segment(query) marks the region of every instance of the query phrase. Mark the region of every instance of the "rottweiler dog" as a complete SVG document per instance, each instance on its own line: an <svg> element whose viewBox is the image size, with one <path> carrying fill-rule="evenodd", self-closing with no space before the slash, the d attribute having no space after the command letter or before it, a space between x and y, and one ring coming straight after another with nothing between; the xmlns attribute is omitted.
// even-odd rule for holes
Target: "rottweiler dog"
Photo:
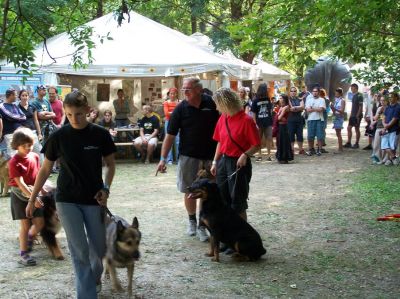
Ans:
<svg viewBox="0 0 400 299"><path fill-rule="evenodd" d="M205 224L211 235L210 251L207 255L214 258L211 260L219 262L219 247L221 241L236 251L236 258L243 260L255 261L265 254L266 250L263 246L261 238L257 231L224 202L222 198L217 184L207 179L198 179L189 188L190 198L200 198L202 202L202 208L200 214L200 218Z"/></svg>
<svg viewBox="0 0 400 299"><path fill-rule="evenodd" d="M128 278L128 293L130 297L132 294L132 288L134 268L134 264L140 257L139 247L141 239L141 233L139 229L139 224L138 220L135 216L131 224L119 216L112 216L112 218L108 217L106 219L106 245L107 243L106 255L104 259L105 269L105 274L110 274L110 276L114 290L121 291L122 289L121 285L117 277L116 268L127 268Z"/></svg>

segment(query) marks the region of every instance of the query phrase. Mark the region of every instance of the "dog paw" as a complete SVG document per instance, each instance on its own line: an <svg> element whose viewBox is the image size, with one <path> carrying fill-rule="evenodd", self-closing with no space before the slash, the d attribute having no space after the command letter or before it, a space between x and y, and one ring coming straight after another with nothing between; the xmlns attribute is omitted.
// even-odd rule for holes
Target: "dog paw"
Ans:
<svg viewBox="0 0 400 299"><path fill-rule="evenodd" d="M123 290L121 285L119 284L115 284L113 287L113 289L117 292L122 292Z"/></svg>
<svg viewBox="0 0 400 299"><path fill-rule="evenodd" d="M65 260L65 257L63 256L56 256L55 259L59 261Z"/></svg>

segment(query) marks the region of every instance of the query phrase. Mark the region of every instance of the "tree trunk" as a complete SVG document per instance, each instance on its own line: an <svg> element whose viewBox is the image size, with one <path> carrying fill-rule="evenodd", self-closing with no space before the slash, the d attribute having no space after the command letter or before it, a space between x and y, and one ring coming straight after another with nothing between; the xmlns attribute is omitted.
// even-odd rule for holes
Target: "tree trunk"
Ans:
<svg viewBox="0 0 400 299"><path fill-rule="evenodd" d="M231 0L230 0L231 18L233 20L238 20L242 18L243 16L242 7L243 1Z"/></svg>
<svg viewBox="0 0 400 299"><path fill-rule="evenodd" d="M197 32L197 19L192 13L191 18L191 26L192 34Z"/></svg>
<svg viewBox="0 0 400 299"><path fill-rule="evenodd" d="M103 0L97 0L97 5L96 18L102 17L104 15L103 8Z"/></svg>

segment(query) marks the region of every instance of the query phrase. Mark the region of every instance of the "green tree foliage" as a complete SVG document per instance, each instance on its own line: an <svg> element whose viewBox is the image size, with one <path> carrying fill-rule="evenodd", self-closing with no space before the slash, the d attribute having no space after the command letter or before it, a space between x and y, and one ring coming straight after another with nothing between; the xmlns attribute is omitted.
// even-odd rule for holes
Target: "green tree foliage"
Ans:
<svg viewBox="0 0 400 299"><path fill-rule="evenodd" d="M77 51L72 57L72 64L76 67L85 67L86 64L92 62L92 50L95 45L92 38L98 38L101 40L112 38L109 36L92 36L92 28L81 25L95 18L104 12L116 11L121 10L122 2L118 3L114 1L96 0L76 0L72 1L66 0L3 0L3 13L0 17L1 29L0 59L6 59L7 63L12 63L16 68L21 68L23 73L31 73L36 66L31 63L34 61L33 52L38 43L43 42L44 51L47 51L46 40L52 36L65 31L69 33L72 43L77 47ZM48 53L50 57L53 55Z"/></svg>
<svg viewBox="0 0 400 299"><path fill-rule="evenodd" d="M399 52L400 32L400 26L398 21L400 16L400 2L396 0L367 0L363 1L351 0L274 0L265 2L266 7L261 14L250 15L229 28L233 37L243 37L239 47L243 51L252 50L263 53L265 57L272 58L272 46L274 42L278 45L278 50L281 66L301 77L306 67L311 66L318 56L327 55L338 58L353 64L362 62L368 63L369 67L354 72L355 78L368 84L387 85L399 84L400 78Z"/></svg>
<svg viewBox="0 0 400 299"><path fill-rule="evenodd" d="M368 64L368 69L353 72L357 79L367 83L378 83L378 85L391 85L400 83L400 22L400 2L396 0L288 0L120 0L3 0L3 13L0 17L1 31L1 47L0 58L4 58L18 66L29 69L32 59L32 50L36 44L55 34L67 31L78 48L73 61L77 67L84 67L86 63L90 63L90 50L94 47L93 38L108 39L113 37L91 37L91 29L83 27L75 28L103 14L114 11L123 24L128 18L126 11L132 9L158 22L187 34L199 31L211 37L214 45L218 49L230 49L237 55L250 63L257 54L269 61L277 60L278 65L294 74L301 80L307 67L312 66L318 56L327 55L353 64L363 62ZM82 60L82 54L88 55L87 59Z"/></svg>

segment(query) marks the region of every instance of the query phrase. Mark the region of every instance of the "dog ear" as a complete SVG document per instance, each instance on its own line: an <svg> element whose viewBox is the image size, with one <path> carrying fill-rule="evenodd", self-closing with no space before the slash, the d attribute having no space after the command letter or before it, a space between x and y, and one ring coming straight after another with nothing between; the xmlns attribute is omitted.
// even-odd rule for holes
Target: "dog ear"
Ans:
<svg viewBox="0 0 400 299"><path fill-rule="evenodd" d="M119 222L118 220L117 225L117 231L118 233L123 231L125 228L120 220Z"/></svg>
<svg viewBox="0 0 400 299"><path fill-rule="evenodd" d="M137 217L134 217L132 223L132 225L131 226L136 229L140 228L139 227L139 223Z"/></svg>

